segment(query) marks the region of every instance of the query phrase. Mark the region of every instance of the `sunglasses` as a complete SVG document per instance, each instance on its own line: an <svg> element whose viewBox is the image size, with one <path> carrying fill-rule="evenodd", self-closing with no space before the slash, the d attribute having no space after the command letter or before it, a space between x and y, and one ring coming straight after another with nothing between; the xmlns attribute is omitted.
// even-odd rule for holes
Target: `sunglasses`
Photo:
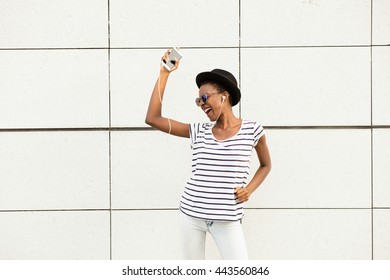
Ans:
<svg viewBox="0 0 390 280"><path fill-rule="evenodd" d="M209 98L209 94L211 97L211 95L219 93L221 93L224 91L219 91L221 92L216 92L207 94L205 93L201 95L202 96L197 98L196 97L195 102L198 107L201 106L206 103L208 98Z"/></svg>

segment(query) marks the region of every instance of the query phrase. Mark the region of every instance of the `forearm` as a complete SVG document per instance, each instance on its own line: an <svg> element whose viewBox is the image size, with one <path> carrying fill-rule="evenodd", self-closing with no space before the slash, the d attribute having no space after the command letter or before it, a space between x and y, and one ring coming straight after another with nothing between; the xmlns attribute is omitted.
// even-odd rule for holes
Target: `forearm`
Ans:
<svg viewBox="0 0 390 280"><path fill-rule="evenodd" d="M169 72L167 72L161 71L158 80L157 80L153 89L149 104L145 120L146 123L154 127L156 126L156 123L158 123L158 119L162 118L162 102L166 86L169 76Z"/></svg>
<svg viewBox="0 0 390 280"><path fill-rule="evenodd" d="M260 164L260 166L257 170L251 181L244 187L242 186L236 189L236 194L238 199L243 202L248 200L250 196L263 182L269 173L271 169L271 160L267 144L265 135L260 138L258 143L255 148L257 153Z"/></svg>
<svg viewBox="0 0 390 280"><path fill-rule="evenodd" d="M260 185L261 185L269 173L271 169L271 166L269 165L265 166L260 166L253 177L251 181L247 184L246 188L248 191L250 196Z"/></svg>

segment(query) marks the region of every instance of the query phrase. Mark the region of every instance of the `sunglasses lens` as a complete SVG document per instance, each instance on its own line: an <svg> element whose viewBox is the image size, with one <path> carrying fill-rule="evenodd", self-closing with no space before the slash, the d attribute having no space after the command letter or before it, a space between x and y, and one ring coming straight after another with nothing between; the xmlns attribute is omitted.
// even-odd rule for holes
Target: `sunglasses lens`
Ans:
<svg viewBox="0 0 390 280"><path fill-rule="evenodd" d="M200 106L206 103L207 99L207 95L205 94L203 94L200 98L196 98L195 101L197 106Z"/></svg>

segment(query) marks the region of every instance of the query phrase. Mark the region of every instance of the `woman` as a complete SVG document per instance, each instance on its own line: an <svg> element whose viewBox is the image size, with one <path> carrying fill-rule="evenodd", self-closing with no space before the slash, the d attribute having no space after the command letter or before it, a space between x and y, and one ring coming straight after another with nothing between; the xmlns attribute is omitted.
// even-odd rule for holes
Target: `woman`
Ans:
<svg viewBox="0 0 390 280"><path fill-rule="evenodd" d="M232 107L238 104L242 96L236 80L232 74L224 70L218 69L198 74L195 80L200 91L196 103L213 123L199 123L187 124L166 118L161 115L162 101L169 75L180 67L177 59L175 65L169 72L165 67L161 66L160 75L156 83L151 96L145 122L155 128L179 137L190 138L191 147L193 151L192 162L192 175L187 183L180 202L180 224L182 235L182 248L185 259L205 259L205 239L207 231L212 235L223 259L248 259L248 254L241 224L243 213L243 204L261 184L271 170L271 161L263 129L261 125L256 122L239 119L234 115ZM261 165L248 184L249 164L251 154L254 147ZM169 50L162 57L163 61L168 59Z"/></svg>

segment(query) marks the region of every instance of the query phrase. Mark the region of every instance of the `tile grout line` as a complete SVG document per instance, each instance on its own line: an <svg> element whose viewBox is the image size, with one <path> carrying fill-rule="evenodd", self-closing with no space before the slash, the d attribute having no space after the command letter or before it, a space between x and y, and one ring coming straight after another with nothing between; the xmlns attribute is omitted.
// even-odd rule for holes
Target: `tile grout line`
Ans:
<svg viewBox="0 0 390 280"><path fill-rule="evenodd" d="M153 131L157 129L149 127L145 127L141 126L137 127L133 126L123 127L115 127L110 125L107 127L60 127L46 128L42 127L28 128L0 128L0 133L4 133L17 132L21 133L26 132L92 132L97 132L101 131L105 132L122 131ZM390 125L264 125L263 127L270 130L316 130L331 129L335 130L346 129L346 130L353 129L390 129ZM111 107L109 110L111 114Z"/></svg>
<svg viewBox="0 0 390 280"><path fill-rule="evenodd" d="M109 245L109 259L112 260L112 150L111 127L112 129L111 102L111 49L110 16L110 0L107 1L108 15L108 24L107 29L108 33L108 95L109 125L109 129L108 133L109 137L109 153L108 157L109 163L109 208L110 209L109 214L110 232Z"/></svg>
<svg viewBox="0 0 390 280"><path fill-rule="evenodd" d="M105 208L97 209L37 209L20 209L0 210L0 213L14 213L37 212L100 212L113 211L111 212L120 211L179 211L179 208L175 207L165 207L161 208L111 208L103 209ZM390 207L348 207L345 208L339 207L288 207L284 208L280 207L244 207L245 210L340 210L344 211L355 210L369 210L376 209L390 210Z"/></svg>
<svg viewBox="0 0 390 280"><path fill-rule="evenodd" d="M126 211L179 211L179 208L175 207L165 207L161 208L115 208L109 209L111 208L103 209L65 209L18 209L0 210L0 213L14 213L37 212L106 212L113 211L111 212ZM373 209L370 207L344 207L346 208L340 207L284 207L286 208L280 207L244 207L245 210L293 210L291 211L298 210L335 210L339 211L362 210L367 210L371 211ZM374 207L373 210L390 210L390 207Z"/></svg>
<svg viewBox="0 0 390 280"><path fill-rule="evenodd" d="M241 0L239 0L238 15L239 18L238 23L239 39L238 37L239 45L238 52L239 50L238 57L239 70L238 77L238 81L240 89L242 88L241 79L241 7L242 3ZM242 118L242 100L240 100L239 105L239 118Z"/></svg>
<svg viewBox="0 0 390 280"><path fill-rule="evenodd" d="M386 47L390 46L390 44L366 45L360 45L300 45L280 45L258 46L220 46L193 46L181 47L181 49L217 49L235 49L239 48L244 49L291 49L298 48L296 49L309 48L371 48L371 46L376 47ZM24 48L0 48L0 51L60 51L83 50L108 50L108 47L64 47L42 48L32 47L30 48L26 47ZM110 47L111 50L163 50L168 48L172 46L159 46L153 47L148 46L144 47Z"/></svg>
<svg viewBox="0 0 390 280"><path fill-rule="evenodd" d="M371 104L370 108L371 118L371 126L370 133L371 131L370 140L370 145L371 165L370 163L371 169L370 171L371 175L371 259L374 260L374 174L373 176L374 170L374 158L373 151L374 153L373 143L374 139L373 134L373 60L372 62L373 56L373 0L371 0L370 6L371 10L370 27L370 45L371 43L370 50L370 100Z"/></svg>

